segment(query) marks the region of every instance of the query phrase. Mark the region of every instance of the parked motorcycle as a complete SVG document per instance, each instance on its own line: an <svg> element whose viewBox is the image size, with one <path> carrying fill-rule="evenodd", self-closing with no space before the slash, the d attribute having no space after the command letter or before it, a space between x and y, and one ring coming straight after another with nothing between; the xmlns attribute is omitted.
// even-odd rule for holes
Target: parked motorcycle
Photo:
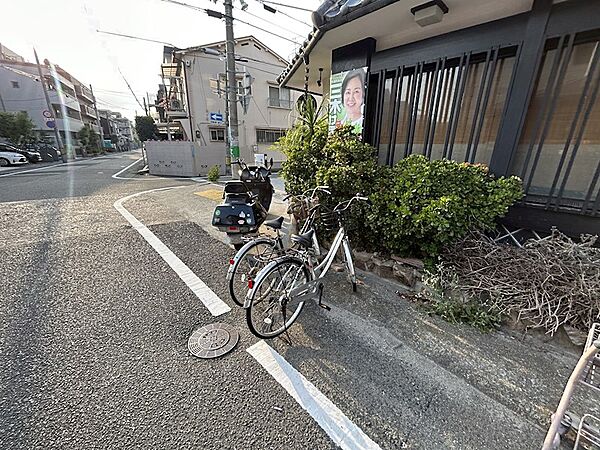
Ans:
<svg viewBox="0 0 600 450"><path fill-rule="evenodd" d="M243 237L249 234L256 233L261 225L266 219L271 203L274 190L270 180L271 170L273 166L272 157L267 166L249 166L242 160L235 162L239 167L239 180L228 181L225 185L223 197L225 201L216 207L213 216L212 224L220 231L225 232L228 236L232 245L237 249L241 248L244 244Z"/></svg>

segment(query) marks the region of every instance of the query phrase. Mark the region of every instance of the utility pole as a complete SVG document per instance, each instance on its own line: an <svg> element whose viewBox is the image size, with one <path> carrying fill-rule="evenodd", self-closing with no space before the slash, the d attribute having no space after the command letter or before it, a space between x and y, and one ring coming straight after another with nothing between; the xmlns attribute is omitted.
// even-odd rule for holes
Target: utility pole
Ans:
<svg viewBox="0 0 600 450"><path fill-rule="evenodd" d="M227 128L225 134L225 148L226 160L225 158L226 166L226 174L229 168L231 174L235 173L231 167L231 154L230 150L229 127L229 106L227 82L228 79L227 74L227 61L225 64L225 111L224 115L225 125ZM219 89L220 87L220 79L219 81Z"/></svg>
<svg viewBox="0 0 600 450"><path fill-rule="evenodd" d="M63 143L58 129L58 125L54 109L51 104L50 100L46 86L45 79L39 60L39 59L36 51L34 47L34 55L35 57L41 84L43 89L44 95L48 110L54 122L54 130L55 136L57 143L58 148L62 154L62 158L63 162L67 162L67 155L64 149Z"/></svg>
<svg viewBox="0 0 600 450"><path fill-rule="evenodd" d="M100 148L102 152L104 148L104 135L102 126L97 106L95 95L94 96L92 85L90 85L90 90L92 94L92 96L94 100L94 107L97 120L100 133Z"/></svg>
<svg viewBox="0 0 600 450"><path fill-rule="evenodd" d="M147 116L149 116L147 103L146 102L146 97L143 97L143 105L146 117Z"/></svg>
<svg viewBox="0 0 600 450"><path fill-rule="evenodd" d="M6 108L0 91L0 104L2 108L3 112L6 112Z"/></svg>
<svg viewBox="0 0 600 450"><path fill-rule="evenodd" d="M235 61L233 23L233 9L232 0L224 0L225 10L226 40L227 81L228 88L227 90L229 109L229 121L230 149L232 161L239 160L240 154L238 125L237 102L237 83ZM235 172L232 168L232 176Z"/></svg>

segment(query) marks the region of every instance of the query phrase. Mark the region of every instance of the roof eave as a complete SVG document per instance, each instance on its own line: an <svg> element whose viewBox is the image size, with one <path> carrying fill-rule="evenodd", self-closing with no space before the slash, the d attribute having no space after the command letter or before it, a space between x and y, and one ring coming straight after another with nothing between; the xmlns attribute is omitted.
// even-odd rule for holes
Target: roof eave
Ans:
<svg viewBox="0 0 600 450"><path fill-rule="evenodd" d="M298 53L296 59L289 70L283 70L282 75L285 73L284 77L280 81L281 75L277 78L280 86L284 87L289 80L298 69L303 62L304 62L305 56L309 56L311 51L321 38L324 33L319 29L317 29L313 36L301 53Z"/></svg>

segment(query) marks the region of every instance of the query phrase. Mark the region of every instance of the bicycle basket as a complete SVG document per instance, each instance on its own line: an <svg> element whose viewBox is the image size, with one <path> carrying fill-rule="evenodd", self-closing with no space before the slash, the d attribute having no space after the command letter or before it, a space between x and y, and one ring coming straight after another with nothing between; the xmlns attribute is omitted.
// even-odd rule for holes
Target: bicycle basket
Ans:
<svg viewBox="0 0 600 450"><path fill-rule="evenodd" d="M335 230L338 226L338 219L336 213L329 211L321 211L319 217L318 224L324 229L330 231Z"/></svg>

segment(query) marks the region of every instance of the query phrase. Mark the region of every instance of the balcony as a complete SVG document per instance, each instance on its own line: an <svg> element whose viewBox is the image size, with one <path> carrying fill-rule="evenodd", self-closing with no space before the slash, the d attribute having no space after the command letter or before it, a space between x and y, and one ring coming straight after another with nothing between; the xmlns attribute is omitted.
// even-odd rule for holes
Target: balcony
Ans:
<svg viewBox="0 0 600 450"><path fill-rule="evenodd" d="M96 114L95 109L91 107L84 104L80 104L80 110L83 116L91 117L92 118L96 119Z"/></svg>
<svg viewBox="0 0 600 450"><path fill-rule="evenodd" d="M81 98L88 101L89 102L94 102L94 97L91 90L86 87L82 85L75 85L75 91L78 98Z"/></svg>
<svg viewBox="0 0 600 450"><path fill-rule="evenodd" d="M167 117L172 118L183 118L187 117L187 113L181 100L173 98L169 100L168 99L166 113Z"/></svg>

